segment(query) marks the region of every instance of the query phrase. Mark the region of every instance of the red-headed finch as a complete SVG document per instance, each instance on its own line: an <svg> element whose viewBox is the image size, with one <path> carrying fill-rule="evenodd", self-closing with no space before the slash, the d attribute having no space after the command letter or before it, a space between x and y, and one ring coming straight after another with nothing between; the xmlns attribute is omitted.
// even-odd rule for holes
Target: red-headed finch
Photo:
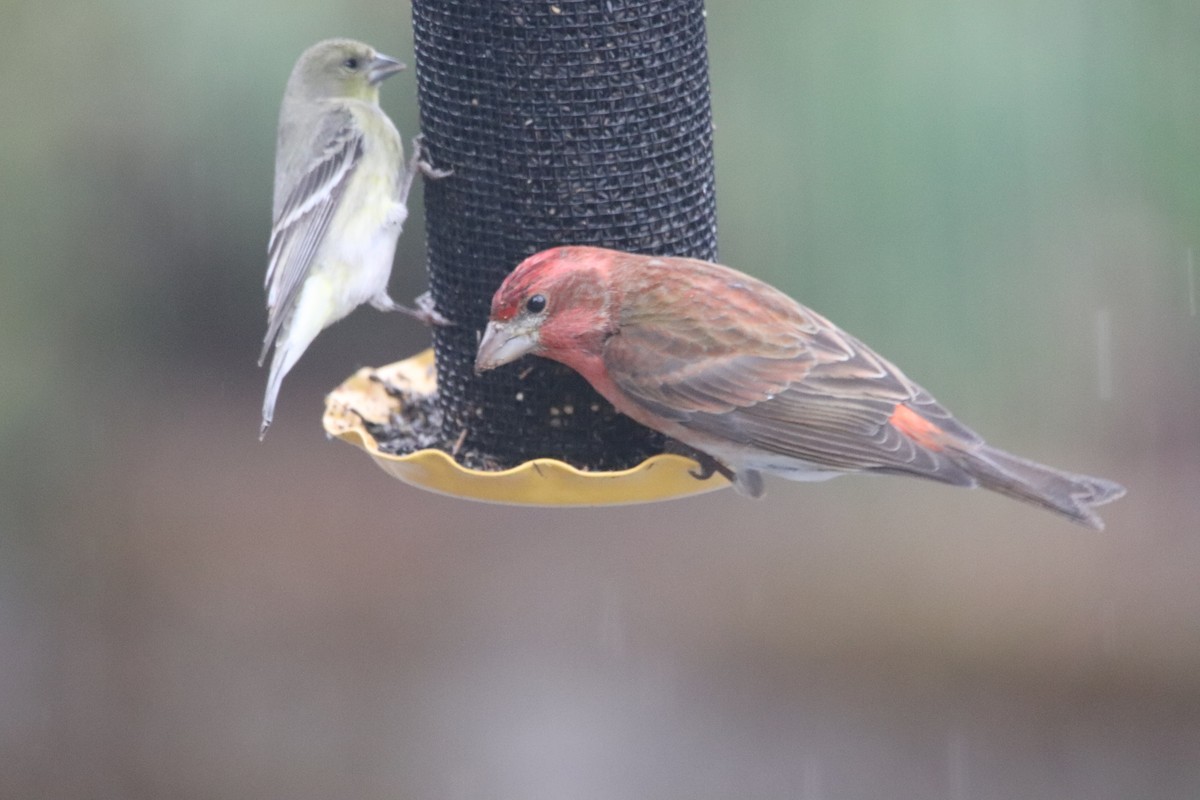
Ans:
<svg viewBox="0 0 1200 800"><path fill-rule="evenodd" d="M490 319L479 347L475 369L483 372L532 353L574 368L621 413L702 453L745 494L761 496L764 472L795 480L821 480L850 472L904 473L961 486L980 486L1058 513L1097 530L1104 525L1092 508L1123 496L1125 488L1108 480L1063 472L998 450L960 423L926 391L856 338L767 284L728 267L693 259L637 255L594 247L558 247L530 256L505 279L493 298Z"/></svg>

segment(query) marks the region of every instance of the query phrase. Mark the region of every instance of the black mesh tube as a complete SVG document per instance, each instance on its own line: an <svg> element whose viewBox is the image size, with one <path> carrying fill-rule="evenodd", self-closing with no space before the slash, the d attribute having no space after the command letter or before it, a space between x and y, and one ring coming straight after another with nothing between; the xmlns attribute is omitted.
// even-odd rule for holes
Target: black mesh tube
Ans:
<svg viewBox="0 0 1200 800"><path fill-rule="evenodd" d="M712 139L703 1L697 0L412 0L419 99L428 157L436 167L454 169L452 177L424 183L431 290L438 310L455 324L434 330L444 439L488 456L499 467L546 455L591 469L623 469L662 449L662 439L616 413L577 375L546 360L530 358L477 377L472 369L479 335L486 321L492 294L509 271L528 255L556 244L592 244L649 254L716 258L716 234Z"/></svg>

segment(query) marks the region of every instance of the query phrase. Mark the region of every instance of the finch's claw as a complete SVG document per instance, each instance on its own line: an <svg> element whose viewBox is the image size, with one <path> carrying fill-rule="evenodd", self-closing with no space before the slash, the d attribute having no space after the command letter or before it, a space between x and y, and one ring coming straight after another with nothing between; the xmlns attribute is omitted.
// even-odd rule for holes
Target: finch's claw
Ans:
<svg viewBox="0 0 1200 800"><path fill-rule="evenodd" d="M664 448L664 452L683 456L697 462L697 469L689 469L689 474L698 480L707 480L715 474L719 474L731 482L735 481L736 473L731 469L710 455L687 445L675 439L667 439Z"/></svg>
<svg viewBox="0 0 1200 800"><path fill-rule="evenodd" d="M689 455L698 462L698 469L689 470L689 474L698 480L707 480L715 474L719 474L731 482L735 481L735 473L726 466L707 454L698 451Z"/></svg>
<svg viewBox="0 0 1200 800"><path fill-rule="evenodd" d="M433 180L445 178L454 174L453 169L439 169L433 166L429 161L422 157L424 133L415 136L412 141L413 152L410 162L410 169L417 169L426 177Z"/></svg>
<svg viewBox="0 0 1200 800"><path fill-rule="evenodd" d="M442 315L436 310L435 304L431 292L427 291L420 295L414 300L418 311L422 316L423 321L428 325L432 325L442 327L454 325L453 323Z"/></svg>
<svg viewBox="0 0 1200 800"><path fill-rule="evenodd" d="M452 324L449 320L436 311L430 292L425 292L416 299L414 308L397 303L386 295L372 300L371 305L381 311L398 311L420 321L427 326L447 326Z"/></svg>
<svg viewBox="0 0 1200 800"><path fill-rule="evenodd" d="M439 169L434 167L427 161L422 159L417 162L417 167L425 177L434 180L438 180L452 176L454 173L454 169Z"/></svg>

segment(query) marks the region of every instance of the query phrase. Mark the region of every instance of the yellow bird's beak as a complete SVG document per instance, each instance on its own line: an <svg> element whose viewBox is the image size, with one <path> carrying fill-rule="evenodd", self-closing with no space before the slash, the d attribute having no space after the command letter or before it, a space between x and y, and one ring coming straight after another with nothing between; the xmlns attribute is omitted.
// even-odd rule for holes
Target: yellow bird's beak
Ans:
<svg viewBox="0 0 1200 800"><path fill-rule="evenodd" d="M406 68L405 64L397 60L385 55L377 54L370 64L366 74L369 83L374 86L379 84L388 77Z"/></svg>

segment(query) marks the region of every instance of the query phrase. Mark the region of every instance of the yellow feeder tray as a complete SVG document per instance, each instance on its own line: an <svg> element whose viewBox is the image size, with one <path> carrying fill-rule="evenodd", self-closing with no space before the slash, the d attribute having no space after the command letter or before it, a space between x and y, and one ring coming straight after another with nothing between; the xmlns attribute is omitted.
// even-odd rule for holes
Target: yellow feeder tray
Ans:
<svg viewBox="0 0 1200 800"><path fill-rule="evenodd" d="M437 389L434 355L431 349L404 360L379 368L362 368L327 396L323 423L326 433L363 449L387 473L410 485L445 495L486 502L541 506L593 506L644 503L693 495L729 486L728 480L717 474L701 481L691 473L699 467L694 460L675 454L654 455L635 467L619 471L583 471L557 459L539 458L499 472L465 468L440 449L426 449L403 455L383 453L363 422L384 425L403 407L404 398L422 398L434 395Z"/></svg>

